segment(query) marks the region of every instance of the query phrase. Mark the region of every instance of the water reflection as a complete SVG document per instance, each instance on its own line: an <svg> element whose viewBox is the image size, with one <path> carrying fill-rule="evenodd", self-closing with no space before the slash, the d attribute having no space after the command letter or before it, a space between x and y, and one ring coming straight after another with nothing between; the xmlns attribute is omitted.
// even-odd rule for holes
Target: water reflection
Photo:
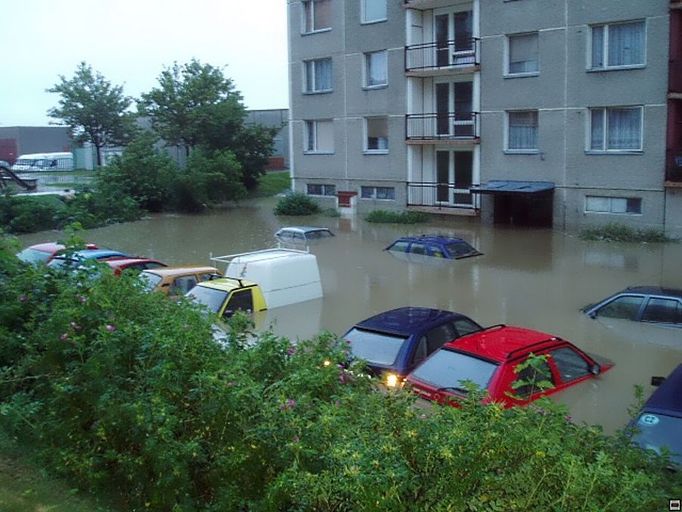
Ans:
<svg viewBox="0 0 682 512"><path fill-rule="evenodd" d="M337 235L310 247L318 258L325 298L268 311L259 321L260 326L271 324L277 334L303 339L324 328L340 335L354 323L382 311L407 305L434 307L458 311L485 325L504 323L534 328L563 337L587 351L613 360L617 366L597 379L555 395L557 400L567 405L574 420L603 424L608 432L627 423L627 406L632 403L634 384L642 385L648 395L651 375L667 375L682 359L682 331L624 321L614 322L588 319L579 309L628 286L647 284L682 288L682 273L678 272L682 254L682 244L638 245L583 242L575 237L548 230L520 230L487 227L470 218L437 219L427 226L370 224L359 218L306 217L304 224L328 227ZM170 264L209 263L209 254L230 254L274 246L274 234L281 226L302 224L302 218L280 218L272 215L273 198L218 212L194 216L160 215L125 225L116 225L89 231L85 238L102 246L154 257ZM397 259L383 249L398 237L425 233L463 237L485 255L436 265ZM21 237L26 245L57 238L58 233L42 233Z"/></svg>

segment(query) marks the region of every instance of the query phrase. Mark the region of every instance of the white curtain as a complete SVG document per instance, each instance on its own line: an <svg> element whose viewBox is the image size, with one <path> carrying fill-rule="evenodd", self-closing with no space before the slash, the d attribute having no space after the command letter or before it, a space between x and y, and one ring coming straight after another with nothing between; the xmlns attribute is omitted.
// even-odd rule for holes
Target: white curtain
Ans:
<svg viewBox="0 0 682 512"><path fill-rule="evenodd" d="M522 73L535 72L539 70L538 61L538 36L537 33L510 37L509 42L509 73Z"/></svg>
<svg viewBox="0 0 682 512"><path fill-rule="evenodd" d="M382 85L387 83L387 51L381 51L379 52L374 52L366 54L367 62L367 85L369 86Z"/></svg>
<svg viewBox="0 0 682 512"><path fill-rule="evenodd" d="M616 108L608 110L608 149L641 149L641 108Z"/></svg>
<svg viewBox="0 0 682 512"><path fill-rule="evenodd" d="M596 26L592 28L592 68L599 68L604 67L604 26Z"/></svg>
<svg viewBox="0 0 682 512"><path fill-rule="evenodd" d="M314 61L315 65L315 86L314 90L318 91L331 90L332 88L332 61L329 57L328 59L322 59Z"/></svg>
<svg viewBox="0 0 682 512"><path fill-rule="evenodd" d="M591 111L591 141L590 148L593 150L604 150L604 109L595 109Z"/></svg>
<svg viewBox="0 0 682 512"><path fill-rule="evenodd" d="M536 110L528 112L509 112L508 149L537 149L537 141L538 119Z"/></svg>
<svg viewBox="0 0 682 512"><path fill-rule="evenodd" d="M614 66L635 65L644 63L644 22L635 22L609 26L609 47L608 54L609 66Z"/></svg>

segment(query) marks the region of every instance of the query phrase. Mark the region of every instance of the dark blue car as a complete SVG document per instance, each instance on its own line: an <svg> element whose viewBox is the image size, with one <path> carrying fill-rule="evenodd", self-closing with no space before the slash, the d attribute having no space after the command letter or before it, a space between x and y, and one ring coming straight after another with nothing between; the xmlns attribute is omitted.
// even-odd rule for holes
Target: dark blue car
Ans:
<svg viewBox="0 0 682 512"><path fill-rule="evenodd" d="M350 329L343 337L350 345L353 356L366 361L371 372L380 377L387 386L392 387L399 385L414 368L445 343L482 329L480 325L464 315L449 311L418 307L403 307L381 313L362 321Z"/></svg>
<svg viewBox="0 0 682 512"><path fill-rule="evenodd" d="M636 430L632 440L645 449L650 449L660 454L665 449L670 455L671 462L678 468L682 466L682 365L679 365L660 385L643 406L637 419L633 424ZM652 383L660 379L653 378Z"/></svg>
<svg viewBox="0 0 682 512"><path fill-rule="evenodd" d="M467 242L461 238L436 235L422 235L418 236L413 236L401 237L385 249L394 253L404 253L412 255L429 256L437 258L452 259L459 259L481 255L481 253Z"/></svg>

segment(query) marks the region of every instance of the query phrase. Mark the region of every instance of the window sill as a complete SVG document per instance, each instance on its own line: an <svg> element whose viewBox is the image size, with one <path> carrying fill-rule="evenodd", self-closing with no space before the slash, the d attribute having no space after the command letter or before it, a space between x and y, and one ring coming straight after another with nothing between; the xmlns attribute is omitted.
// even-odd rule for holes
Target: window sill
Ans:
<svg viewBox="0 0 682 512"><path fill-rule="evenodd" d="M301 36L309 36L327 32L329 32L333 29L331 27L327 27L325 28L319 29L308 32L301 32Z"/></svg>
<svg viewBox="0 0 682 512"><path fill-rule="evenodd" d="M383 18L381 19L365 21L361 21L360 24L363 25L371 25L379 23L387 22L388 20L387 18Z"/></svg>
<svg viewBox="0 0 682 512"><path fill-rule="evenodd" d="M604 67L594 68L587 68L585 72L591 73L595 73L606 72L627 70L642 69L646 68L646 64L635 64L637 65L615 66Z"/></svg>
<svg viewBox="0 0 682 512"><path fill-rule="evenodd" d="M536 149L506 149L502 152L507 155L536 155L540 154L540 151Z"/></svg>
<svg viewBox="0 0 682 512"><path fill-rule="evenodd" d="M384 89L388 87L388 83L384 84L372 85L366 85L362 87L363 90L368 91L375 90Z"/></svg>
<svg viewBox="0 0 682 512"><path fill-rule="evenodd" d="M326 89L328 90L312 91L303 91L303 95L313 95L328 94L333 92L333 89Z"/></svg>
<svg viewBox="0 0 682 512"><path fill-rule="evenodd" d="M304 151L303 154L306 155L333 155L336 153L333 151Z"/></svg>
<svg viewBox="0 0 682 512"><path fill-rule="evenodd" d="M626 212L607 212L589 211L585 210L583 214L590 215L608 215L629 216L642 216L642 213Z"/></svg>
<svg viewBox="0 0 682 512"><path fill-rule="evenodd" d="M643 155L645 151L641 150L586 150L585 153L587 155L597 155L595 156L604 155Z"/></svg>
<svg viewBox="0 0 682 512"><path fill-rule="evenodd" d="M383 199L362 197L359 199L367 201L378 201L393 202L396 200L394 199Z"/></svg>
<svg viewBox="0 0 682 512"><path fill-rule="evenodd" d="M389 154L389 151L387 150L365 150L364 149L363 154L368 155L385 155Z"/></svg>
<svg viewBox="0 0 682 512"><path fill-rule="evenodd" d="M327 195L309 194L308 193L305 195L313 197L326 198L335 198L338 196L334 195Z"/></svg>
<svg viewBox="0 0 682 512"><path fill-rule="evenodd" d="M540 75L539 71L535 72L517 73L507 73L503 75L503 78L507 79L522 78L532 77L536 77Z"/></svg>

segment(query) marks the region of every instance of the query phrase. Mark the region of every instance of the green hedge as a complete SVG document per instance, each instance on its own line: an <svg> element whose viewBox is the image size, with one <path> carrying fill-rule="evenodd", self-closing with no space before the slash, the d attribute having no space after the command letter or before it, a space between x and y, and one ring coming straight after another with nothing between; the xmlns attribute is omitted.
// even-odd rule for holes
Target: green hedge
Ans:
<svg viewBox="0 0 682 512"><path fill-rule="evenodd" d="M377 223L389 223L410 224L423 223L428 222L429 218L428 214L422 212L410 211L398 212L386 210L372 210L365 218L366 222Z"/></svg>
<svg viewBox="0 0 682 512"><path fill-rule="evenodd" d="M286 195L280 198L274 210L275 215L301 216L315 214L321 211L319 206L315 201L305 194L297 192L294 192Z"/></svg>
<svg viewBox="0 0 682 512"><path fill-rule="evenodd" d="M666 507L668 498L682 495L680 476L661 471L663 461L630 446L626 438L604 436L598 429L572 425L562 409L546 401L534 407L504 410L473 397L460 408L418 409L409 392L379 393L356 365L347 370L340 365L348 356L348 346L327 335L296 344L266 333L252 346L242 328L234 327L224 347L212 340L210 319L189 304L167 301L159 294L147 294L131 275L116 278L104 271L98 280L86 275L62 276L19 264L12 255L15 245L3 238L0 259L0 428L39 450L46 465L82 488L116 494L126 500L125 510L286 511L545 510L648 511Z"/></svg>

